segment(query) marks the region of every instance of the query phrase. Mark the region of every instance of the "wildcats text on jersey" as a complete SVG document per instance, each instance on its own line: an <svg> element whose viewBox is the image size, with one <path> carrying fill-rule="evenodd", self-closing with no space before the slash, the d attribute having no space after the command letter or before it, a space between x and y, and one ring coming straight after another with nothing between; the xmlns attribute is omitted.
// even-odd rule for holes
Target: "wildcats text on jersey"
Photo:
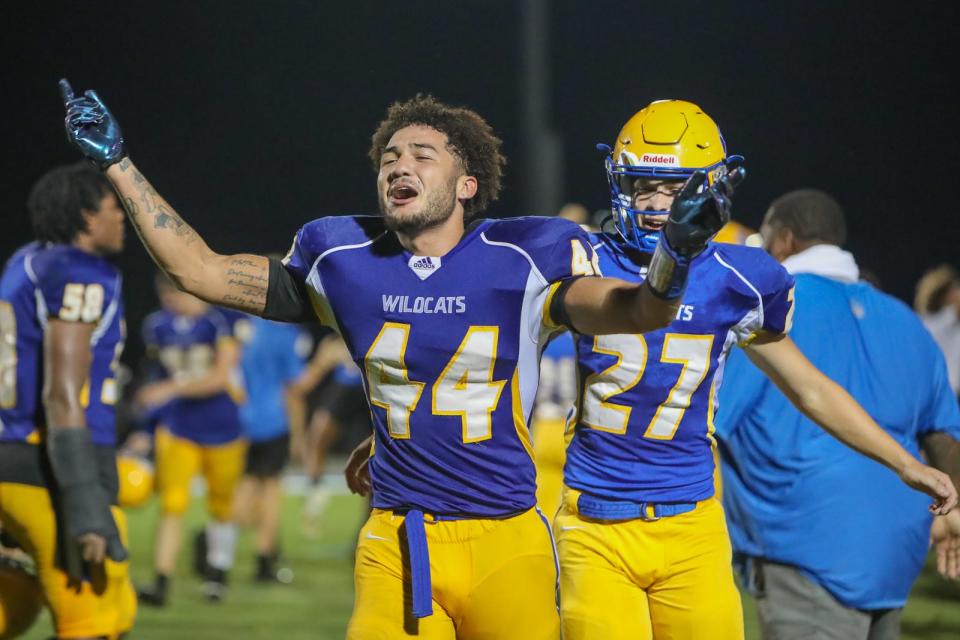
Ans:
<svg viewBox="0 0 960 640"><path fill-rule="evenodd" d="M418 296L382 294L383 311L390 313L441 314L462 314L467 312L466 296Z"/></svg>

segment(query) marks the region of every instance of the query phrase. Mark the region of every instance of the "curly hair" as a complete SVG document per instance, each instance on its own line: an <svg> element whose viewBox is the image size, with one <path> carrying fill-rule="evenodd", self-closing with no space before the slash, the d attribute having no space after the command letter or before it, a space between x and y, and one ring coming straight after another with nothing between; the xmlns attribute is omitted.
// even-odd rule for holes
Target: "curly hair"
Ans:
<svg viewBox="0 0 960 640"><path fill-rule="evenodd" d="M502 185L502 177L506 159L501 152L502 141L495 135L491 126L478 113L463 107L453 107L441 102L430 95L417 94L413 99L393 103L389 108L385 119L381 121L371 140L371 146L368 154L375 171L379 171L382 154L392 136L400 129L413 125L425 125L445 134L448 140L448 150L458 159L465 174L477 178L478 187L476 195L464 204L465 217L469 218L483 211L498 198Z"/></svg>
<svg viewBox="0 0 960 640"><path fill-rule="evenodd" d="M87 222L81 210L98 212L102 198L112 192L112 187L106 177L86 162L82 162L55 168L43 175L33 186L28 197L27 204L36 239L42 242L66 244L72 243L77 235L87 230Z"/></svg>

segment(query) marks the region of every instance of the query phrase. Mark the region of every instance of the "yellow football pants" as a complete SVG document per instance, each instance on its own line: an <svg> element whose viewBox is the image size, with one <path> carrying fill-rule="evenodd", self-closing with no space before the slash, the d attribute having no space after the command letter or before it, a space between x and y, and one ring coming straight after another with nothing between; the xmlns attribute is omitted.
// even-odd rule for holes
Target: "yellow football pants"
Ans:
<svg viewBox="0 0 960 640"><path fill-rule="evenodd" d="M56 566L56 521L47 488L11 483L0 483L0 521L3 527L33 559L46 600L52 614L58 638L108 637L113 638L132 629L136 613L136 596L130 580L128 562L117 563L107 559L103 564L91 568L90 580L80 584L70 583L67 575ZM125 513L115 506L112 512L125 547L128 541Z"/></svg>
<svg viewBox="0 0 960 640"><path fill-rule="evenodd" d="M732 553L721 503L712 498L700 503L694 511L654 521L632 520L605 522L580 517L576 508L577 491L565 490L563 505L554 523L561 566L561 608L565 640L644 640L742 640L744 634L742 609L731 566Z"/></svg>
<svg viewBox="0 0 960 640"><path fill-rule="evenodd" d="M558 640L560 629L556 598L557 572L553 543L547 520L535 509L504 520L481 519L432 522L426 517L425 527L429 550L434 614L418 619L412 617L409 569L406 560L404 517L376 508L360 532L355 567L355 604L347 633L348 640L383 640L412 637L434 640Z"/></svg>
<svg viewBox="0 0 960 640"><path fill-rule="evenodd" d="M158 428L155 437L157 480L163 514L180 515L186 511L190 501L190 485L194 476L202 472L207 484L207 501L209 513L218 521L228 521L231 515L233 498L245 465L246 441L240 438L221 445L201 445L174 435L164 428Z"/></svg>
<svg viewBox="0 0 960 640"><path fill-rule="evenodd" d="M537 474L537 502L542 512L551 520L555 517L560 505L563 489L562 479L565 456L564 419L534 419L532 427L532 433Z"/></svg>

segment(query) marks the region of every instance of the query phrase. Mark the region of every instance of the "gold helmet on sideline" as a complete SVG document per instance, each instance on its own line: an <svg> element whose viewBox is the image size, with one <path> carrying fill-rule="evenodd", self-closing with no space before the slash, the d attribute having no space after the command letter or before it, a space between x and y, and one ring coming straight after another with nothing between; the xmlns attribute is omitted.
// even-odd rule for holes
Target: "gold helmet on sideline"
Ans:
<svg viewBox="0 0 960 640"><path fill-rule="evenodd" d="M136 508L146 503L154 491L155 481L155 475L153 465L146 459L128 455L120 455L117 459L119 482L119 491L118 500L121 507L126 508Z"/></svg>
<svg viewBox="0 0 960 640"><path fill-rule="evenodd" d="M15 558L4 553L0 553L0 640L18 637L30 628L39 614L43 601L42 589L36 577L27 571L23 564Z"/></svg>

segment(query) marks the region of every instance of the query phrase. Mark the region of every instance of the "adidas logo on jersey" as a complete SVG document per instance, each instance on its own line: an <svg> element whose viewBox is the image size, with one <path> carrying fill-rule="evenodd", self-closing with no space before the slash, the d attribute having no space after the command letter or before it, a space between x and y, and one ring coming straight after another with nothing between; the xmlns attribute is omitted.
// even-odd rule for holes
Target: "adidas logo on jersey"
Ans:
<svg viewBox="0 0 960 640"><path fill-rule="evenodd" d="M441 258L426 256L411 256L408 265L415 274L423 281L438 270L441 265Z"/></svg>

